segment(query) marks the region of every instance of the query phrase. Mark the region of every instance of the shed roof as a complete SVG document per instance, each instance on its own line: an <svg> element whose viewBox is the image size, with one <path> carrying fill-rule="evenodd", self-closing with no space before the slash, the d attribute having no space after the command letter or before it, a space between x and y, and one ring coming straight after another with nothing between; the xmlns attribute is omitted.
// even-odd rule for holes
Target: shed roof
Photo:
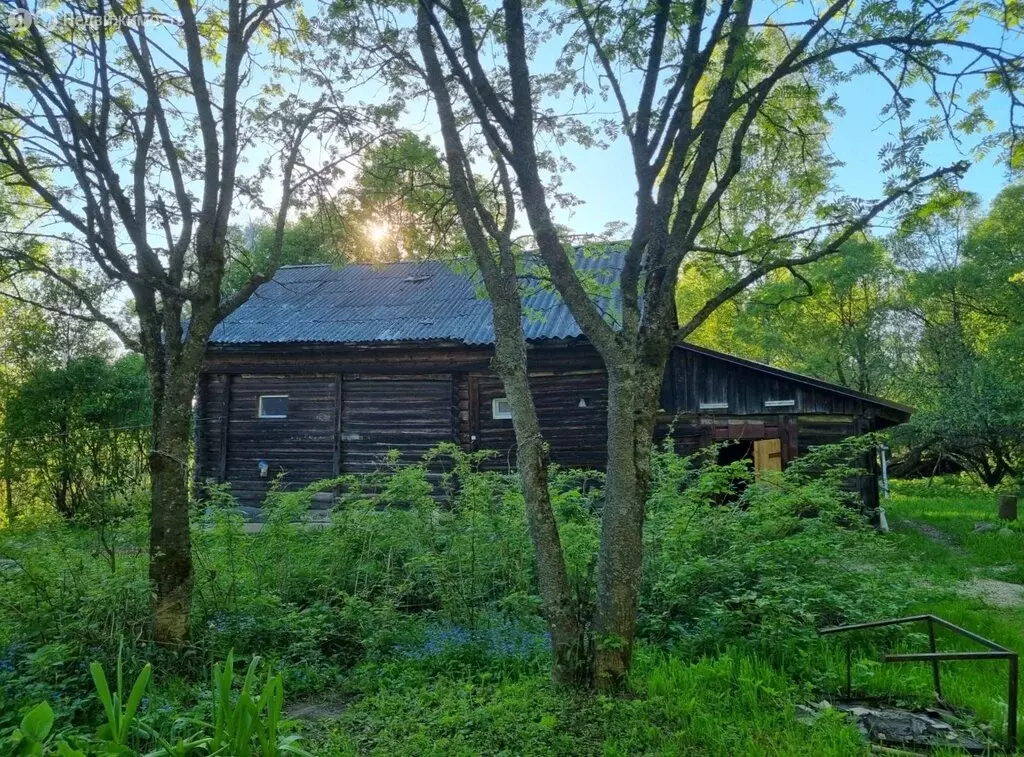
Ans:
<svg viewBox="0 0 1024 757"><path fill-rule="evenodd" d="M821 389L867 402L893 410L900 416L901 422L906 422L914 411L913 407L861 392L848 387L808 376L774 366L711 349L685 343L676 346L676 349L681 349L700 354L722 361L807 386Z"/></svg>
<svg viewBox="0 0 1024 757"><path fill-rule="evenodd" d="M215 344L273 344L304 343L361 344L434 341L461 342L470 345L485 345L494 343L490 301L483 296L479 275L460 262L410 261L382 265L354 264L337 267L329 265L283 266L273 280L260 286L250 298L215 328L210 341ZM529 274L523 276L525 314L523 325L528 341L582 337L580 328L559 295ZM614 248L597 256L577 249L574 263L593 286L596 302L611 320L622 310L618 289L613 286L623 265L624 252Z"/></svg>

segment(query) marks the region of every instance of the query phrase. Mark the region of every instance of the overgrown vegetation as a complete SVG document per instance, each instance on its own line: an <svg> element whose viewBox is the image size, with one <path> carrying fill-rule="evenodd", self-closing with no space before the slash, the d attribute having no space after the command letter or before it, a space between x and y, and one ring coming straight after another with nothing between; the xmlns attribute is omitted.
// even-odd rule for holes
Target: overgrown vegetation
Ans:
<svg viewBox="0 0 1024 757"><path fill-rule="evenodd" d="M261 656L288 703L333 716L302 727L304 749L317 753L577 754L580 749L616 754L852 754L861 749L856 731L835 717L808 727L793 720L793 706L836 684L828 649L815 635L817 625L893 614L909 607L911 575L894 539L869 530L840 486L854 442L810 454L781 475L755 480L745 464L715 465L711 456L685 460L666 450L656 455L641 617L641 660L626 698L593 698L550 689L548 636L540 614L521 493L515 476L477 470L483 453L468 455L450 446L437 449L429 465L445 467L440 498L433 497L426 463L390 466L369 480L342 479L298 492L274 491L267 503L265 527L257 534L246 533L228 491L215 491L195 512L193 540L197 571L191 647L179 654L148 645L144 502L99 537L95 531L68 522L5 532L0 550L2 727L9 733L42 701L54 712L53 749L61 739L86 752L104 742L95 727L106 719L88 663L133 674L152 663L153 680L128 729L127 753L206 754L212 697L237 707L238 695L224 697L228 667L208 683L208 667L234 655L245 663ZM603 501L600 477L558 470L551 488L575 592L584 606L592 600L598 520ZM326 528L308 524L315 490L336 487L344 491ZM262 689L249 682L253 702Z"/></svg>

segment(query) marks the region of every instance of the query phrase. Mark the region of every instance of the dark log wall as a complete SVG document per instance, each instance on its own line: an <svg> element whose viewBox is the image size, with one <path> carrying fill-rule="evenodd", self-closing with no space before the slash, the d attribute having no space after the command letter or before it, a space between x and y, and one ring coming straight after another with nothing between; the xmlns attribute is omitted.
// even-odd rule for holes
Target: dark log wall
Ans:
<svg viewBox="0 0 1024 757"><path fill-rule="evenodd" d="M802 416L798 417L799 445L798 453L803 454L812 447L837 443L848 437L871 431L871 418L866 416L838 416ZM878 480L880 471L877 456L874 452L869 452L854 463L865 470L866 474L849 479L844 485L847 490L857 493L866 509L873 510L879 506Z"/></svg>
<svg viewBox="0 0 1024 757"><path fill-rule="evenodd" d="M229 417L225 463L225 479L231 482L233 492L243 501L262 499L274 478L283 474L282 484L286 488L299 488L315 481L335 475L334 460L337 420L336 411L337 375L302 376L289 375L238 375L232 377L228 399ZM288 418L258 418L258 397L265 394L288 394ZM268 476L261 478L258 464L262 460L269 464Z"/></svg>
<svg viewBox="0 0 1024 757"><path fill-rule="evenodd" d="M203 374L199 381L197 392L196 425L196 478L223 480L224 474L221 451L226 441L226 427L228 420L225 404L227 395L227 387L231 377L226 374Z"/></svg>
<svg viewBox="0 0 1024 757"><path fill-rule="evenodd" d="M673 355L672 368L674 381L676 409L681 412L730 415L759 415L767 413L806 414L855 414L861 411L861 401L855 398L800 383L690 350L676 349ZM764 402L794 400L794 405L786 407L767 407ZM728 409L701 409L701 403L727 403Z"/></svg>
<svg viewBox="0 0 1024 757"><path fill-rule="evenodd" d="M402 462L415 462L439 442L456 440L457 421L453 405L453 385L451 376L437 376L412 378L371 375L345 376L342 390L341 452L342 470L346 473L363 473L378 470L391 450L399 451Z"/></svg>
<svg viewBox="0 0 1024 757"><path fill-rule="evenodd" d="M504 394L499 380L489 368L491 349L464 345L353 347L298 346L212 349L198 389L196 471L199 479L229 480L237 494L251 502L263 498L268 480L259 478L257 464L263 458L271 464L271 476L284 471L286 486L297 487L341 473L377 470L389 449L398 449L406 462L419 457L437 442L455 440L466 450L494 449L500 453L488 466L507 470L515 464L515 444L511 421L492 417L492 400ZM782 439L783 461L790 461L813 445L827 444L876 427L875 406L861 399L800 382L682 347L674 352L666 378L658 437L671 433L682 455L725 439ZM567 466L602 468L605 454L607 387L601 360L591 346L578 342L552 342L530 347L529 365L540 421L554 461ZM278 420L257 418L259 394L289 394L289 418ZM876 499L875 477L857 484L868 500ZM766 401L791 399L793 406L765 406ZM700 408L701 403L728 403L723 409Z"/></svg>
<svg viewBox="0 0 1024 757"><path fill-rule="evenodd" d="M606 378L603 372L590 370L555 374L533 372L530 379L540 424L550 448L551 460L567 467L604 468L607 402ZM493 400L505 394L499 379L491 375L474 374L468 379L476 384L476 425L470 427L470 436L475 438L474 449L497 450L501 455L488 463L491 468L512 468L515 463L516 444L511 420L493 418ZM586 407L579 407L582 399Z"/></svg>
<svg viewBox="0 0 1024 757"><path fill-rule="evenodd" d="M736 418L715 416L702 418L703 423L710 431L709 442L716 443L727 440L745 440L780 439L782 443L782 457L784 464L798 456L799 432L798 419L784 414L777 414L758 417L746 417Z"/></svg>

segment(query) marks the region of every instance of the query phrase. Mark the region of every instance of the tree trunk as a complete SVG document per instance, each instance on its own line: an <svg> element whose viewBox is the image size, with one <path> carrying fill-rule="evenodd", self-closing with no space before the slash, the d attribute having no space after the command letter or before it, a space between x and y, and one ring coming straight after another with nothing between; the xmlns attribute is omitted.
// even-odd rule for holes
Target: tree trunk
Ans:
<svg viewBox="0 0 1024 757"><path fill-rule="evenodd" d="M16 515L13 490L13 482L12 443L7 442L4 447L4 459L3 463L4 475L5 503L5 508L4 513L6 526L9 528L13 526Z"/></svg>
<svg viewBox="0 0 1024 757"><path fill-rule="evenodd" d="M517 465L523 488L527 520L536 558L538 584L551 637L553 682L557 685L584 685L590 676L590 651L568 578L548 484L548 457L528 379L527 357L521 324L521 308L517 294L508 298L492 298L496 339L494 368L502 380L504 389L511 405L517 449ZM513 275L504 284L517 285Z"/></svg>
<svg viewBox="0 0 1024 757"><path fill-rule="evenodd" d="M158 644L179 648L189 637L193 579L191 559L189 512L189 458L192 387L195 383L175 376L175 381L162 397L154 395L153 436L150 457L152 507L150 541L150 565L149 574L153 592L153 636Z"/></svg>
<svg viewBox="0 0 1024 757"><path fill-rule="evenodd" d="M599 559L597 604L594 621L596 650L594 678L598 689L608 691L620 688L630 668L642 576L644 507L650 486L654 426L663 371L627 358L620 365L608 365L608 435L607 464Z"/></svg>

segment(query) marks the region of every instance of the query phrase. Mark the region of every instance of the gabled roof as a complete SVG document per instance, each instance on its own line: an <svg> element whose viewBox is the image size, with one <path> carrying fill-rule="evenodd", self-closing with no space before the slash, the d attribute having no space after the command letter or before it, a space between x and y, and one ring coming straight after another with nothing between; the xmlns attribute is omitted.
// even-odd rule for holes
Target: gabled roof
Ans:
<svg viewBox="0 0 1024 757"><path fill-rule="evenodd" d="M490 300L483 298L481 281L466 266L438 261L414 261L382 265L352 264L337 268L329 265L284 266L271 281L260 286L248 300L215 328L210 341L217 345L313 343L350 344L443 341L485 346L494 342ZM526 274L524 278L524 329L528 340L580 338L582 332L559 295ZM595 297L600 308L612 318L622 310L617 287L612 287L623 265L624 252L614 249L595 256L579 249L574 264L607 295Z"/></svg>
<svg viewBox="0 0 1024 757"><path fill-rule="evenodd" d="M281 267L273 280L260 286L248 300L216 327L209 342L214 346L310 344L359 345L438 342L482 346L494 344L491 303L485 296L478 274L462 262L410 261L382 265L352 264L337 268L328 264ZM529 275L529 263L523 276L524 331L527 341L576 339L584 335L559 294ZM616 285L624 262L624 250L608 246L598 255L577 248L574 264L595 290L595 301L611 323L621 314L621 295ZM677 346L754 370L874 403L909 416L912 408L803 375L690 344Z"/></svg>

